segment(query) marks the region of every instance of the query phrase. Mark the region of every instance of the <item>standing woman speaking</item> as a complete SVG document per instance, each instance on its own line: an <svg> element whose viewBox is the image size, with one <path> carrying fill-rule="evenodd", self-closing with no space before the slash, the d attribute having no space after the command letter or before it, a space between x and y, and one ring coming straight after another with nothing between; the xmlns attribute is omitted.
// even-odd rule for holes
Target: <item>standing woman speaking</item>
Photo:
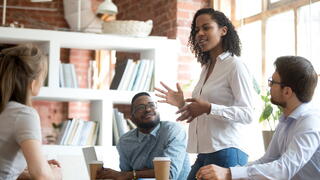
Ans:
<svg viewBox="0 0 320 180"><path fill-rule="evenodd" d="M245 165L248 159L248 155L244 151L241 134L242 136L243 126L250 123L253 118L253 94L254 94L252 78L246 66L239 58L241 52L240 45L240 39L234 27L230 21L223 13L210 8L205 8L197 11L193 19L191 27L191 33L189 37L189 44L199 63L201 63L202 69L199 80L192 93L192 98L188 99L184 99L183 93L179 84L177 82L177 91L171 89L165 84L161 82L164 89L155 88L158 92L157 96L162 98L159 102L167 103L178 107L181 114L177 121L186 121L190 124L187 151L190 153L198 153L197 158L192 168L188 177L189 180L194 179L199 168L209 164L215 164L224 167L231 167L239 165Z"/></svg>

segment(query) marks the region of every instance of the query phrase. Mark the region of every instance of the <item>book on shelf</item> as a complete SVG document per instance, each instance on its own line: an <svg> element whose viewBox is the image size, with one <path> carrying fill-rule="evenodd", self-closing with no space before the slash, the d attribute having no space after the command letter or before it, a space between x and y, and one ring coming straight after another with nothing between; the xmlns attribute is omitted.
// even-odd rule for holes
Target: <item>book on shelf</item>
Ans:
<svg viewBox="0 0 320 180"><path fill-rule="evenodd" d="M79 119L73 119L72 122L70 129L70 134L69 132L68 137L66 141L66 145L71 145L73 139L76 133L77 129L79 125Z"/></svg>
<svg viewBox="0 0 320 180"><path fill-rule="evenodd" d="M114 110L114 115L116 122L118 130L119 136L120 138L125 132L125 127L123 123L122 124L122 119L121 112L117 111L119 110L115 108L116 109L112 109Z"/></svg>
<svg viewBox="0 0 320 180"><path fill-rule="evenodd" d="M110 89L113 89L129 91L148 91L150 88L152 80L154 69L154 62L151 60L143 59L136 62L131 59L125 60L126 64L119 64L121 63L116 64L116 72L110 87Z"/></svg>
<svg viewBox="0 0 320 180"><path fill-rule="evenodd" d="M78 84L77 75L76 71L75 66L74 64L68 64L70 71L71 69L72 79L71 77L72 83L72 88L78 88Z"/></svg>
<svg viewBox="0 0 320 180"><path fill-rule="evenodd" d="M89 82L91 82L90 88L94 89L98 89L99 83L98 85L99 81L98 71L97 62L95 60L91 60L93 61L90 61L91 68L89 69L93 72L90 72L92 76Z"/></svg>
<svg viewBox="0 0 320 180"><path fill-rule="evenodd" d="M78 142L79 141L83 126L85 121L79 120L76 128L75 133L71 141L70 145L79 145Z"/></svg>
<svg viewBox="0 0 320 180"><path fill-rule="evenodd" d="M117 89L121 90L129 90L129 88L132 78L134 82L134 80L138 69L137 69L139 64L136 62L135 62L132 60L133 61L130 68L129 69L128 73L123 75L122 79L124 79L124 82L122 87Z"/></svg>
<svg viewBox="0 0 320 180"><path fill-rule="evenodd" d="M59 65L59 83L60 87L65 87L64 81L65 83L64 77L65 79L63 71L63 66L61 62Z"/></svg>
<svg viewBox="0 0 320 180"><path fill-rule="evenodd" d="M60 65L59 76L60 87L77 88L78 88L78 83L77 76L74 64L65 63L61 63Z"/></svg>
<svg viewBox="0 0 320 180"><path fill-rule="evenodd" d="M136 64L135 68L130 78L130 80L129 84L127 88L128 91L131 91L136 80L136 77L141 65L141 61L137 61Z"/></svg>
<svg viewBox="0 0 320 180"><path fill-rule="evenodd" d="M94 78L94 68L95 60L89 60L89 62L87 74L87 88L89 88L89 89L93 88Z"/></svg>
<svg viewBox="0 0 320 180"><path fill-rule="evenodd" d="M146 69L148 61L146 60L140 60L141 62L141 67L140 67L138 72L137 73L136 77L136 81L135 81L133 86L131 90L134 91L138 91L139 87L140 83L141 84L143 73Z"/></svg>
<svg viewBox="0 0 320 180"><path fill-rule="evenodd" d="M146 82L147 77L149 69L150 69L151 62L150 60L146 60L146 65L143 72L142 73L141 79L139 84L137 86L137 90L135 91L143 91L144 86Z"/></svg>
<svg viewBox="0 0 320 180"><path fill-rule="evenodd" d="M129 130L129 128L125 118L124 119L124 114L121 112L119 112L120 120L119 124L120 123L121 123L123 128L123 134L120 134L120 137L124 134L128 132Z"/></svg>
<svg viewBox="0 0 320 180"><path fill-rule="evenodd" d="M151 78L150 86L149 87L148 91L154 91L155 83L155 78L154 77L155 75L153 71Z"/></svg>
<svg viewBox="0 0 320 180"><path fill-rule="evenodd" d="M63 136L63 137L60 144L63 145L67 145L68 140L72 130L75 123L74 119L69 119L71 120L67 120L68 122L67 128L64 133Z"/></svg>
<svg viewBox="0 0 320 180"><path fill-rule="evenodd" d="M144 85L140 91L149 91L149 90L151 86L151 82L153 77L154 69L154 61L149 60L149 66L146 78Z"/></svg>
<svg viewBox="0 0 320 180"><path fill-rule="evenodd" d="M91 126L89 135L86 142L86 145L95 145L95 141L94 140L96 135L94 134L98 132L97 129L98 123L95 121L93 125L94 126Z"/></svg>
<svg viewBox="0 0 320 180"><path fill-rule="evenodd" d="M130 130L137 128L137 127L130 119L126 119L128 125Z"/></svg>
<svg viewBox="0 0 320 180"><path fill-rule="evenodd" d="M92 139L90 144L89 142L89 145L93 145L97 144L99 129L99 122L97 121L95 121L95 126L93 135Z"/></svg>
<svg viewBox="0 0 320 180"><path fill-rule="evenodd" d="M96 141L98 134L99 127L98 122L94 121L85 121L78 119L73 119L71 120L67 120L62 123L61 130L56 143L60 145L81 145L79 146L91 145L91 146L96 144Z"/></svg>
<svg viewBox="0 0 320 180"><path fill-rule="evenodd" d="M113 111L114 111L113 116L113 143L116 144L118 143L119 139L122 135L126 133L130 130L135 128L136 126L131 122L129 122L133 124L131 125L130 126L128 120L124 118L124 114L121 112L116 108L114 108Z"/></svg>
<svg viewBox="0 0 320 180"><path fill-rule="evenodd" d="M119 137L120 139L119 134L116 120L115 115L113 115L112 122L113 136L113 145L117 145L119 141Z"/></svg>
<svg viewBox="0 0 320 180"><path fill-rule="evenodd" d="M105 90L109 89L110 84L111 80L111 77L113 77L114 71L114 62L116 58L115 55L116 51L112 50L97 50L95 51L96 57L95 55L96 63L96 68L98 71L97 79L97 84L96 88Z"/></svg>
<svg viewBox="0 0 320 180"><path fill-rule="evenodd" d="M133 60L131 59L126 60L128 61L124 72L122 76L118 87L117 90L126 90L126 89L128 86L131 75L134 69L135 64Z"/></svg>
<svg viewBox="0 0 320 180"><path fill-rule="evenodd" d="M78 145L83 146L87 145L87 140L90 135L90 131L92 127L93 127L95 122L91 121L84 121L84 124L80 134L80 137L77 143Z"/></svg>
<svg viewBox="0 0 320 180"><path fill-rule="evenodd" d="M67 132L68 126L70 126L70 122L72 121L68 120L65 120L67 121L63 121L61 125L60 132L57 138L57 144L61 144L62 143L64 138L66 137L64 137L66 130Z"/></svg>
<svg viewBox="0 0 320 180"><path fill-rule="evenodd" d="M110 89L117 89L121 80L122 77L126 68L127 64L128 61L126 60L122 61L117 61L116 65L115 66L115 74L112 80L110 87Z"/></svg>

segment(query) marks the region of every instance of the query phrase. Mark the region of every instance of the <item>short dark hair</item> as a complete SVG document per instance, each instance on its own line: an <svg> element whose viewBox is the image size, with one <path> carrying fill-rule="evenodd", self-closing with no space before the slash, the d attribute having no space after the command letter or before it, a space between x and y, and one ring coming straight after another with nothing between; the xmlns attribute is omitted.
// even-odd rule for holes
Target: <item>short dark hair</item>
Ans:
<svg viewBox="0 0 320 180"><path fill-rule="evenodd" d="M220 28L225 26L227 27L227 31L226 35L222 38L222 45L223 51L228 51L233 55L241 56L241 44L240 39L233 25L229 19L225 16L225 14L212 8L202 8L196 12L193 18L191 26L191 30L188 42L188 44L190 47L192 52L195 53L195 57L197 57L198 61L199 62L203 65L208 63L210 57L209 52L202 52L201 49L196 41L195 36L196 38L196 21L197 17L201 15L206 14L210 15L212 20L213 20L217 23Z"/></svg>
<svg viewBox="0 0 320 180"><path fill-rule="evenodd" d="M297 97L301 102L307 102L311 101L315 88L317 85L318 77L311 63L306 58L298 56L283 56L278 58L277 58L274 64L276 68L276 72L278 72L280 76L282 85L290 87Z"/></svg>
<svg viewBox="0 0 320 180"><path fill-rule="evenodd" d="M139 92L141 93L137 93L132 99L131 104L131 113L133 109L133 104L135 100L141 96L147 96L151 97L149 93L145 92Z"/></svg>

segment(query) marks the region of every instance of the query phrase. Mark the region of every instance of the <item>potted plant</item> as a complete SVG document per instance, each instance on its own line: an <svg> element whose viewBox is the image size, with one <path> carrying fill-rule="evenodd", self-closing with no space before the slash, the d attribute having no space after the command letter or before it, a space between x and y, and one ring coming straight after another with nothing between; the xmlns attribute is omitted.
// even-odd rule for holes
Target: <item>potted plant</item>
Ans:
<svg viewBox="0 0 320 180"><path fill-rule="evenodd" d="M261 95L261 99L262 99L264 103L263 110L260 116L259 121L261 123L265 123L265 125L267 128L267 130L263 130L262 132L263 134L264 144L265 150L266 150L271 140L275 130L275 128L278 122L278 120L282 112L281 108L278 106L272 104L270 100L270 92L268 91L266 95Z"/></svg>

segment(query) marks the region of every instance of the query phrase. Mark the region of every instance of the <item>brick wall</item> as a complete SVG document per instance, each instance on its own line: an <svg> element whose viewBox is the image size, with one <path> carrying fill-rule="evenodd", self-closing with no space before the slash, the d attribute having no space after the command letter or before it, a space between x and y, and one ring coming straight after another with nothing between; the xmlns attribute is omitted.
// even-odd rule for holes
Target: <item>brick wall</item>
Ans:
<svg viewBox="0 0 320 180"><path fill-rule="evenodd" d="M180 40L181 46L178 65L178 79L184 90L185 97L191 97L191 93L194 85L198 79L199 75L198 75L200 68L200 64L196 62L196 60L189 47L188 46L188 40L190 33L192 20L195 13L198 9L205 7L209 7L209 0L178 0L177 5L177 36L176 38Z"/></svg>
<svg viewBox="0 0 320 180"><path fill-rule="evenodd" d="M68 25L64 18L63 5L63 0L53 0L52 2L38 3L33 3L28 0L11 0L7 2L7 6L13 6L7 8L6 19L6 25L16 21L21 24L26 28L43 29L50 29L54 30L62 28L68 28ZM68 118L78 117L88 121L89 117L89 109L90 103L86 102L63 102L41 101L34 101L33 105L40 115L41 121L43 140L44 143L50 143L51 139L47 136L55 136L55 132L53 128L52 123L58 124L62 121ZM87 87L87 78L88 60L92 58L94 52L87 50L65 49L61 49L60 56L60 60L65 63L74 63L78 77L79 87ZM0 16L2 20L2 7L0 12ZM1 6L4 1L0 1ZM94 1L97 5L98 1Z"/></svg>
<svg viewBox="0 0 320 180"><path fill-rule="evenodd" d="M151 19L153 22L153 29L150 35L162 36L166 36L173 39L176 37L176 16L177 2L174 0L151 0L153 1L147 0L112 0L117 5L118 9L117 20L138 20L145 21Z"/></svg>
<svg viewBox="0 0 320 180"><path fill-rule="evenodd" d="M179 39L181 44L181 48L179 56L178 71L178 80L185 91L186 97L191 96L192 84L196 81L198 76L194 74L199 72L200 66L196 61L187 44L192 20L194 13L199 9L203 7L209 7L210 0L137 0L112 0L118 7L119 12L117 15L117 20L140 20L144 21L149 19L153 20L153 29L151 35L160 36L166 36L172 39Z"/></svg>
<svg viewBox="0 0 320 180"><path fill-rule="evenodd" d="M23 24L25 28L46 29L52 29L68 27L67 23L64 19L63 6L63 0L54 0L53 2L41 3L33 3L28 0L7 0L7 6L14 6L13 8L7 7L6 24L9 24L15 21L19 22L19 24ZM44 10L34 10L20 9L25 8L34 9L39 8ZM0 4L3 5L3 0L0 0ZM2 18L2 7L0 11L1 13L1 20Z"/></svg>
<svg viewBox="0 0 320 180"><path fill-rule="evenodd" d="M166 36L172 39L179 39L181 43L181 49L179 59L178 79L181 85L185 88L187 96L190 96L190 92L192 88L188 88L184 85L190 84L190 80L198 78L193 73L193 68L201 66L195 62L194 57L187 46L188 39L190 30L190 26L193 15L197 9L208 6L210 0L112 0L118 7L119 12L117 16L117 20L140 20L145 21L150 19L153 20L153 29L151 35L160 36ZM69 28L64 18L63 7L63 0L53 0L53 2L43 3L31 3L30 0L9 0L7 3L8 6L15 6L7 9L7 24L17 21L18 23L23 24L25 28L46 29L50 29ZM85 119L89 119L89 108L90 104L85 102L71 102L67 103L46 101L35 101L33 104L40 114L42 126L44 131L43 136L54 133L51 123L58 123L67 118L78 117ZM60 57L62 62L70 62L75 64L79 80L80 87L87 87L87 74L88 60L93 58L93 52L88 50L62 49ZM91 0L92 4L92 8L94 11L103 0ZM128 115L129 108L126 106L117 105L120 109ZM34 10L18 9L23 7L36 8L42 8L42 10ZM0 10L0 16L2 20L2 7ZM4 2L0 0L1 6Z"/></svg>

